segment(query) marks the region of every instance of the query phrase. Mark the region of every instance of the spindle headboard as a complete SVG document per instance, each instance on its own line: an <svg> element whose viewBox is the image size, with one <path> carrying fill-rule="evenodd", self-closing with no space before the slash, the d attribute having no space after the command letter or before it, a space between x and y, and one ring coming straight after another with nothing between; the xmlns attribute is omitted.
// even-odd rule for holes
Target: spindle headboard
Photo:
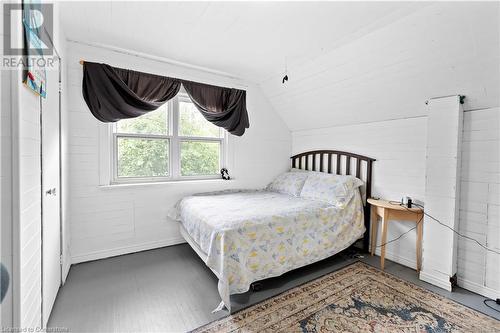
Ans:
<svg viewBox="0 0 500 333"><path fill-rule="evenodd" d="M316 150L314 151L309 151L297 154L291 157L291 164L293 168L305 170L324 172L341 175L352 175L364 181L365 183L365 200L371 196L372 174L372 163L377 160L369 157L343 151L327 150ZM364 207L364 222L366 230L363 239L363 250L369 252L370 218L370 206L367 201Z"/></svg>

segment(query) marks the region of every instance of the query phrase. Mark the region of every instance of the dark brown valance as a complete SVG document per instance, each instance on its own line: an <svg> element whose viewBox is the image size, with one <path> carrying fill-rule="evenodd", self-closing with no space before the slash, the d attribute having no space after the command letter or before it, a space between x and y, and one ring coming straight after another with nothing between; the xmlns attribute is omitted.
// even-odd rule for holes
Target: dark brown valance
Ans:
<svg viewBox="0 0 500 333"><path fill-rule="evenodd" d="M138 117L148 112L155 110L177 94L181 84L179 80L172 79L160 76L111 67L108 65L89 62L85 62L83 68L83 96L92 114L99 120L103 122L114 122L122 119Z"/></svg>
<svg viewBox="0 0 500 333"><path fill-rule="evenodd" d="M248 114L246 107L246 91L235 89L210 85L124 69L112 67L108 65L89 62L83 62L83 96L92 114L99 120L103 122L113 122L123 119L137 117L149 112L155 110L177 94L182 84L191 99L197 108L208 121L225 129L232 134L241 136L249 126Z"/></svg>
<svg viewBox="0 0 500 333"><path fill-rule="evenodd" d="M246 106L246 91L209 85L193 82L182 81L182 83L187 93L197 108L206 119L217 126L224 128L229 132L235 135L241 136L249 126L249 121Z"/></svg>

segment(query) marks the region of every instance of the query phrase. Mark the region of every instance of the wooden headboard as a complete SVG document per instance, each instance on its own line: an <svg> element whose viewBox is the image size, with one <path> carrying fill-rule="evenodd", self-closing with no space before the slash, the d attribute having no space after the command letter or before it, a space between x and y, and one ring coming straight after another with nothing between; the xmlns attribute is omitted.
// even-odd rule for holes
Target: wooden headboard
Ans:
<svg viewBox="0 0 500 333"><path fill-rule="evenodd" d="M372 174L372 165L375 159L369 157L347 152L331 150L317 150L313 151L309 151L298 154L291 157L291 167L306 170L324 172L341 175L353 175L365 182L365 194L367 199L371 196ZM370 205L366 202L364 209L364 222L366 230L363 239L363 250L369 253L370 218Z"/></svg>

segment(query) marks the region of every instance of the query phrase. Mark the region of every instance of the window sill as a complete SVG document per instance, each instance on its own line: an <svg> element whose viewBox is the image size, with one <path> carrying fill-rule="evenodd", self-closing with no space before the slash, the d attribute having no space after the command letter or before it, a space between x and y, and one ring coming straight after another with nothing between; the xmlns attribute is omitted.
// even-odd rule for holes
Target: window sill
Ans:
<svg viewBox="0 0 500 333"><path fill-rule="evenodd" d="M219 178L209 178L207 179L189 179L179 180L161 181L155 182L119 183L113 183L105 185L99 185L98 188L103 189L109 189L128 188L139 187L158 186L174 184L192 184L221 183L230 183L234 181L234 179L226 180Z"/></svg>

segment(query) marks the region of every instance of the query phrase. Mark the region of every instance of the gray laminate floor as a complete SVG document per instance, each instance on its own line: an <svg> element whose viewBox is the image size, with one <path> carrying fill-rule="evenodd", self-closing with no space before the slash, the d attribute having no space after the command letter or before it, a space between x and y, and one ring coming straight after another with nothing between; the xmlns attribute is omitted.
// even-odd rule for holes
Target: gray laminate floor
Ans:
<svg viewBox="0 0 500 333"><path fill-rule="evenodd" d="M49 321L49 327L61 327L68 328L70 332L182 332L190 330L226 315L224 311L214 314L210 313L218 304L220 300L217 290L217 281L214 275L203 263L187 244L174 246L75 265L71 269L66 283L60 290ZM232 297L232 306L237 310L265 299L300 284L345 266L357 260L343 254L266 281L263 290L256 292L250 292ZM459 288L452 293L447 292L419 280L414 270L389 261L386 265L386 271L421 286L494 317L500 320L500 314L484 306L483 297ZM359 259L374 266L379 266L379 257L367 257Z"/></svg>

